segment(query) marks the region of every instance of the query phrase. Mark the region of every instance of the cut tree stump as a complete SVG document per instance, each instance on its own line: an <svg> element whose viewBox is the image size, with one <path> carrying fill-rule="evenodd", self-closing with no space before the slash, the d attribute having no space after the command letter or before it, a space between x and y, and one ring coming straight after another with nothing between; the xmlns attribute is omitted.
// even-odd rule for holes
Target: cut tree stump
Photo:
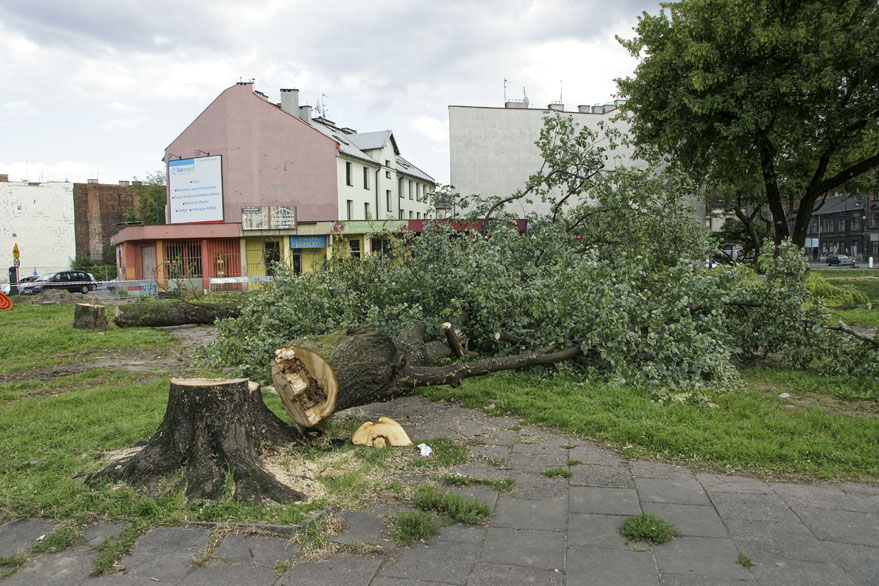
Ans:
<svg viewBox="0 0 879 586"><path fill-rule="evenodd" d="M300 439L299 431L283 422L263 402L259 385L245 379L171 379L167 409L162 423L143 449L137 453L111 463L87 479L88 483L94 486L108 479L125 481L132 485L155 489L160 479L182 468L186 496L191 499L219 499L225 495L228 474L234 480L233 499L259 504L264 498L279 502L301 501L302 494L280 482L262 467L260 455L264 450L281 446Z"/></svg>
<svg viewBox="0 0 879 586"><path fill-rule="evenodd" d="M159 301L155 302L134 303L116 306L114 322L118 327L153 327L172 326L190 324L212 324L218 319L237 316L240 312L240 306L235 304L201 303L181 301Z"/></svg>
<svg viewBox="0 0 879 586"><path fill-rule="evenodd" d="M75 310L73 327L77 329L106 330L109 328L105 310L105 306L92 304L78 304L75 305Z"/></svg>
<svg viewBox="0 0 879 586"><path fill-rule="evenodd" d="M337 411L378 401L388 401L411 392L415 387L447 384L457 387L463 379L498 371L563 361L582 355L578 346L561 349L552 346L518 355L455 363L445 366L431 366L425 357L433 355L427 349L431 344L419 344L418 334L407 331L395 340L370 328L336 332L325 336L302 338L287 346L276 350L271 366L272 381L287 410L296 422L303 427L311 427Z"/></svg>

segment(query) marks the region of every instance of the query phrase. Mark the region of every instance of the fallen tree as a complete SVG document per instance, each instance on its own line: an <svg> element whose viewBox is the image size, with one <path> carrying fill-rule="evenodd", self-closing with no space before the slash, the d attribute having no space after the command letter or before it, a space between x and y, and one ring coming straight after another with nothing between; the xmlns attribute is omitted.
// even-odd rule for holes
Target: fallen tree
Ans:
<svg viewBox="0 0 879 586"><path fill-rule="evenodd" d="M499 371L556 363L579 356L582 352L578 346L561 349L551 346L517 355L454 363L443 366L433 366L426 362L424 353L419 351L420 344L411 331L405 343L397 342L389 336L372 328L362 328L331 333L325 336L304 338L277 350L271 364L271 378L287 410L298 424L304 427L311 427L339 410L375 402L388 401L408 393L420 386L443 385L458 386L464 379Z"/></svg>
<svg viewBox="0 0 879 586"><path fill-rule="evenodd" d="M234 317L240 313L240 305L229 303L207 303L173 300L120 305L115 307L113 322L120 327L153 327L172 326L190 324L213 324L219 319Z"/></svg>

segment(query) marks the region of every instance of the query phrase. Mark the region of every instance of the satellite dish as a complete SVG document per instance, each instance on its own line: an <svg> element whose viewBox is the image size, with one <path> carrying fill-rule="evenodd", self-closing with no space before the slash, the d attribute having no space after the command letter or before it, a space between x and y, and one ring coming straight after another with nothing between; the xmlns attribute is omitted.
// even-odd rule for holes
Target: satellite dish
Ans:
<svg viewBox="0 0 879 586"><path fill-rule="evenodd" d="M524 104L526 108L529 106L529 100L526 95L524 98Z"/></svg>

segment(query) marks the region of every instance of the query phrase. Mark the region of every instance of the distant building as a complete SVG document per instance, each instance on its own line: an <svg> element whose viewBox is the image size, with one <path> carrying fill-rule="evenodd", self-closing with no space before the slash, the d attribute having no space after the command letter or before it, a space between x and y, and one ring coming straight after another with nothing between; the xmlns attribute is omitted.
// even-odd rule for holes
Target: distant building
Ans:
<svg viewBox="0 0 879 586"><path fill-rule="evenodd" d="M8 181L8 175L1 175L0 180L0 257L3 261L1 280L6 281L8 276L6 268L13 266L13 247L17 244L20 255L19 276L44 273L68 268L75 255L75 220L73 194L74 184L70 182L50 182L42 183L22 181Z"/></svg>
<svg viewBox="0 0 879 586"><path fill-rule="evenodd" d="M233 289L249 279L270 277L276 262L287 264L297 273L311 271L329 259L339 239L347 253L357 257L382 244L366 236L371 233L406 228L409 219L427 218L436 181L402 157L391 130L360 133L320 117L312 117L312 107L298 104L298 89L282 89L279 104L272 103L250 83L239 83L222 92L166 149L164 159L168 167L168 201L165 226L128 226L114 236L120 273L130 279L151 279L165 282L182 276L206 290L214 283L228 283Z"/></svg>
<svg viewBox="0 0 879 586"><path fill-rule="evenodd" d="M544 124L544 116L555 114L571 117L578 126L584 126L597 131L600 123L626 134L630 129L629 121L619 116L619 108L624 102L618 101L590 106L580 104L575 111L566 111L563 103L549 103L546 108L533 108L523 101L507 101L504 108L454 105L449 107L450 159L450 178L455 190L466 199L470 195L507 197L524 187L529 177L540 169L544 160L536 144ZM644 163L635 159L632 147L622 146L608 154L614 158L607 161L607 166L628 165L643 167ZM532 204L520 201L509 204L507 210L521 217L531 212L546 213L550 207L537 201ZM697 217L705 219L704 203L694 202Z"/></svg>
<svg viewBox="0 0 879 586"><path fill-rule="evenodd" d="M117 184L102 184L92 179L88 183L8 181L8 175L0 173L0 251L7 250L7 260L3 267L12 266L11 250L18 243L20 254L19 277L68 269L76 257L86 257L98 263L115 264L115 259L109 237L118 230L118 224L124 220L123 213L134 207L135 197L126 180ZM5 281L8 274L4 268L0 279Z"/></svg>
<svg viewBox="0 0 879 586"><path fill-rule="evenodd" d="M863 261L870 257L879 260L879 192L862 198L842 196L828 197L820 207L812 212L805 247L807 255L816 260L833 253L840 253L849 255ZM789 221L792 231L796 217L793 213Z"/></svg>

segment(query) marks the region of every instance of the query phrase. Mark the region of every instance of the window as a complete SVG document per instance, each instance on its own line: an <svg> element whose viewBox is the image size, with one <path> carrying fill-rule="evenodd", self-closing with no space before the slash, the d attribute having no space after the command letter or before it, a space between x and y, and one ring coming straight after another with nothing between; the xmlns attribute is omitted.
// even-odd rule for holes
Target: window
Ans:
<svg viewBox="0 0 879 586"><path fill-rule="evenodd" d="M411 201L413 198L413 182L409 180L408 185L408 197Z"/></svg>
<svg viewBox="0 0 879 586"><path fill-rule="evenodd" d="M263 255L265 275L270 277L276 275L276 263L279 263L281 259L280 242L278 241L267 241L263 243Z"/></svg>
<svg viewBox="0 0 879 586"><path fill-rule="evenodd" d="M401 208L400 207L399 214L399 219L403 220L404 218L405 220L405 213L403 209Z"/></svg>
<svg viewBox="0 0 879 586"><path fill-rule="evenodd" d="M356 258L360 258L360 243L359 239L352 239L348 240L349 248L349 253L350 257Z"/></svg>
<svg viewBox="0 0 879 586"><path fill-rule="evenodd" d="M421 212L416 212L416 219L421 219Z"/></svg>
<svg viewBox="0 0 879 586"><path fill-rule="evenodd" d="M392 210L392 201L391 190L386 190L386 210L390 213Z"/></svg>
<svg viewBox="0 0 879 586"><path fill-rule="evenodd" d="M364 165L363 172L363 185L364 189L369 189L369 170L370 169L365 166Z"/></svg>
<svg viewBox="0 0 879 586"><path fill-rule="evenodd" d="M346 185L351 186L353 186L352 168L352 164L351 162L347 162L345 163L346 169Z"/></svg>
<svg viewBox="0 0 879 586"><path fill-rule="evenodd" d="M391 178L390 164L390 160L385 160L385 165L386 169L385 173L385 177L389 179Z"/></svg>
<svg viewBox="0 0 879 586"><path fill-rule="evenodd" d="M346 213L347 211L346 219L350 221L351 220L353 220L353 201L351 200L347 200L346 203Z"/></svg>
<svg viewBox="0 0 879 586"><path fill-rule="evenodd" d="M422 199L422 184L418 183L416 185L416 200L420 202Z"/></svg>
<svg viewBox="0 0 879 586"><path fill-rule="evenodd" d="M366 220L370 219L370 207L368 202L364 204L364 219Z"/></svg>
<svg viewBox="0 0 879 586"><path fill-rule="evenodd" d="M413 211L409 211L408 214L408 216L410 220L413 219Z"/></svg>

